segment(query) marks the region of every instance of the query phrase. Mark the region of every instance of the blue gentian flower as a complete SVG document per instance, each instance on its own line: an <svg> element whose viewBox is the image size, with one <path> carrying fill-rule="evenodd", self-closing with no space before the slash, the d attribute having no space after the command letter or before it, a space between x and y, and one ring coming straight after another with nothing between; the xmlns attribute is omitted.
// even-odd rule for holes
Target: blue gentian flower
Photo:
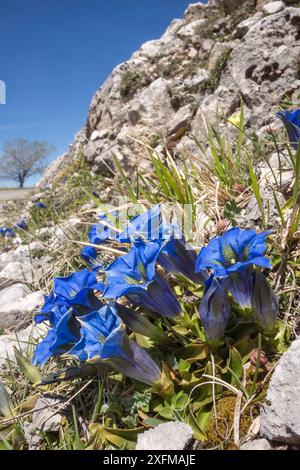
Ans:
<svg viewBox="0 0 300 470"><path fill-rule="evenodd" d="M159 383L162 377L162 373L157 365L147 352L133 341L129 339L125 332L124 328L120 326L109 335L103 345L102 352L102 362L109 364L117 370L127 376L147 384L152 385Z"/></svg>
<svg viewBox="0 0 300 470"><path fill-rule="evenodd" d="M271 232L264 232L257 234L255 230L243 230L239 228L232 228L220 237L216 237L210 240L209 244L201 249L196 264L196 271L211 270L216 278L224 278L229 277L229 283L228 287L235 299L242 308L251 308L251 296L253 288L253 276L252 272L253 266L260 266L264 268L271 268L271 264L268 258L263 256L266 249L265 238Z"/></svg>
<svg viewBox="0 0 300 470"><path fill-rule="evenodd" d="M298 110L290 111L288 110L280 112L279 112L275 115L280 118L284 124L286 128L289 138L291 144L294 149L297 150L299 141L300 141L300 109L296 109Z"/></svg>
<svg viewBox="0 0 300 470"><path fill-rule="evenodd" d="M168 272L176 274L178 273L183 275L187 278L196 283L204 283L208 279L207 270L195 273L197 257L196 253L184 239L177 239L172 236L169 240L161 245L161 250L158 259L158 263L168 271Z"/></svg>
<svg viewBox="0 0 300 470"><path fill-rule="evenodd" d="M50 330L43 341L37 346L34 357L33 363L43 365L48 361L50 357L61 355L75 357L81 361L91 361L95 363L110 365L120 372L127 376L151 385L159 382L162 376L161 371L146 351L128 338L119 318L115 307L110 305L105 305L100 309L81 316L75 316L71 309L63 315L55 327Z"/></svg>
<svg viewBox="0 0 300 470"><path fill-rule="evenodd" d="M130 243L132 238L141 238L145 240L152 241L157 241L163 238L164 234L163 232L166 231L166 227L163 227L162 222L162 215L160 205L158 204L152 208L132 218L128 223L123 232L119 233L114 239L120 243Z"/></svg>
<svg viewBox="0 0 300 470"><path fill-rule="evenodd" d="M7 237L14 237L15 235L14 231L11 228L7 227L2 227L4 228L0 228L0 235Z"/></svg>
<svg viewBox="0 0 300 470"><path fill-rule="evenodd" d="M94 224L91 227L88 235L89 239L92 244L101 244L106 242L115 238L117 232L114 227L115 227L114 223L109 219L116 216L116 213L111 213L109 218L106 214L102 214L98 217L101 221L100 223Z"/></svg>
<svg viewBox="0 0 300 470"><path fill-rule="evenodd" d="M70 307L67 303L65 299L58 296L52 292L49 296L44 296L44 304L38 313L35 315L34 320L35 324L37 324L48 321L51 327L56 326L61 317L68 311Z"/></svg>
<svg viewBox="0 0 300 470"><path fill-rule="evenodd" d="M27 224L25 220L26 219L21 219L16 223L15 227L18 229L25 230L27 229Z"/></svg>
<svg viewBox="0 0 300 470"><path fill-rule="evenodd" d="M49 330L46 336L38 345L35 351L33 362L35 365L39 364L43 366L51 357L57 356L66 353L70 348L74 344L78 341L80 333L80 324L76 320L71 307L67 312L62 315L55 327Z"/></svg>
<svg viewBox="0 0 300 470"><path fill-rule="evenodd" d="M35 203L34 207L38 209L46 209L46 205L41 201L39 201Z"/></svg>
<svg viewBox="0 0 300 470"><path fill-rule="evenodd" d="M217 279L212 275L206 282L203 296L199 306L199 315L206 334L207 339L210 341L215 341L221 339L224 335L225 330L229 320L230 314L230 304L228 298L228 286L227 288L228 280L226 279Z"/></svg>
<svg viewBox="0 0 300 470"><path fill-rule="evenodd" d="M259 325L265 333L269 334L274 332L279 311L279 307L278 300L276 296L263 273L256 271L254 278L254 285L252 297L252 306L256 320Z"/></svg>
<svg viewBox="0 0 300 470"><path fill-rule="evenodd" d="M85 268L81 270L70 275L66 277L58 277L54 279L54 292L59 298L63 298L69 306L75 305L88 306L92 300L89 296L93 290L96 290L102 292L104 288L104 284L97 281L97 273L93 271L90 271Z"/></svg>
<svg viewBox="0 0 300 470"><path fill-rule="evenodd" d="M121 323L121 321L117 314L116 309L112 306L108 305L104 305L100 310L92 312L82 316L77 317L77 319L80 324L80 340L69 350L68 355L75 356L80 360L84 361L97 358L100 359L103 345L106 339Z"/></svg>
<svg viewBox="0 0 300 470"><path fill-rule="evenodd" d="M97 260L97 252L95 248L90 246L86 246L81 250L80 254L81 258L90 266L94 268L99 268L102 266Z"/></svg>
<svg viewBox="0 0 300 470"><path fill-rule="evenodd" d="M198 256L196 267L197 272L207 269L212 269L216 277L226 277L233 273L249 265L253 265L260 266L264 268L271 268L270 260L262 255L266 252L265 238L271 232L264 232L257 234L255 230L244 230L236 227L229 230L219 237L212 238L207 246L202 248Z"/></svg>
<svg viewBox="0 0 300 470"><path fill-rule="evenodd" d="M70 307L75 307L78 314L83 314L94 310L98 310L102 305L102 302L94 295L94 290L101 292L104 290L104 284L97 281L97 276L96 272L84 269L65 277L59 277L54 279L54 287L53 291L50 295L45 297L45 301L41 310L35 317L35 323L40 323L48 320L51 326L55 326L62 316L68 311Z"/></svg>
<svg viewBox="0 0 300 470"><path fill-rule="evenodd" d="M156 243L150 242L148 243L141 240L133 241L131 250L123 256L115 260L109 267L105 269L106 279L106 287L104 293L105 298L117 299L123 296L127 296L133 304L143 307L167 317L175 317L181 313L180 305L169 285L161 275L156 272L156 267L157 257L160 251L160 246Z"/></svg>

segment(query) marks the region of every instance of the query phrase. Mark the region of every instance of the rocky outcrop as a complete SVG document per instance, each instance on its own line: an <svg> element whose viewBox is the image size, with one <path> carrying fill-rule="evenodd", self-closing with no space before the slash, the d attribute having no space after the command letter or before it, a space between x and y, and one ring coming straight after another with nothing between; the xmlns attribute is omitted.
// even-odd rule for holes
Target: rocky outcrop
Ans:
<svg viewBox="0 0 300 470"><path fill-rule="evenodd" d="M113 166L113 158L119 159L126 170L132 168L137 164L146 165L146 151L136 140L144 142L154 147L161 143L178 156L184 148L195 152L194 144L189 135L194 134L205 144L203 116L213 124L220 114L228 118L239 109L241 99L245 102L247 124L258 131L274 122L274 116L280 102L285 97L292 99L300 92L300 8L293 8L298 3L291 0L270 2L263 0L246 0L242 2L234 0L212 0L206 5L199 2L188 7L182 19L175 19L160 39L148 41L127 61L117 66L92 99L86 124L76 137L68 152L49 168L40 184L48 183L63 164L68 163L81 148L94 171L109 175Z"/></svg>
<svg viewBox="0 0 300 470"><path fill-rule="evenodd" d="M190 426L182 422L169 422L167 423L160 424L154 428L146 431L138 435L136 450L182 450L187 448L191 441L193 436L193 432Z"/></svg>
<svg viewBox="0 0 300 470"><path fill-rule="evenodd" d="M281 358L272 377L268 391L267 398L267 404L262 407L261 414L261 434L269 440L289 444L300 445L300 417L299 408L300 386L300 339L296 339L292 344L287 352Z"/></svg>

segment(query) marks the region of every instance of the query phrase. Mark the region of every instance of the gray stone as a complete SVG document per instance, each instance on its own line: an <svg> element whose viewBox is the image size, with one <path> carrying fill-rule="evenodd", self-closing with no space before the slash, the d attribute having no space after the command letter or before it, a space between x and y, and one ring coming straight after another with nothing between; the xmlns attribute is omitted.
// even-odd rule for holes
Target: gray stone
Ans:
<svg viewBox="0 0 300 470"><path fill-rule="evenodd" d="M257 13L257 14L248 18L237 25L235 32L235 37L242 38L259 20L263 17L263 13Z"/></svg>
<svg viewBox="0 0 300 470"><path fill-rule="evenodd" d="M225 13L234 12L241 4L241 0L212 0L207 4L197 3L189 6L183 18L174 20L161 38L146 42L130 59L116 67L102 86L94 95L89 110L86 124L76 137L66 154L49 168L40 186L54 179L59 170L73 161L78 151L82 149L94 172L98 171L107 176L111 176L106 164L111 162L111 154L116 148L122 157L122 161L130 175L136 165L148 168L147 151L136 141L149 142L152 136L159 136L166 144L167 133L171 131L176 114L182 108L189 104L196 111L190 130L204 146L207 142L202 112L208 123L216 124L218 113L228 118L240 107L240 96L251 113L246 126L256 132L274 122L274 117L283 96L289 96L295 103L300 90L299 69L300 45L299 41L300 27L300 8L286 7L279 12L283 2L256 1L257 9L267 8L269 12L279 11L276 14L262 13L251 15L236 27L235 36L229 30L230 18L226 18L215 9L225 7ZM219 63L219 59L228 47L231 51L226 63ZM184 133L170 143L170 152L184 137ZM227 123L221 121L220 132L226 131ZM206 79L209 86L200 86ZM206 67L209 61L209 72Z"/></svg>
<svg viewBox="0 0 300 470"><path fill-rule="evenodd" d="M3 305L8 304L12 302L14 302L18 299L23 299L26 295L30 294L30 288L25 285L21 283L16 283L0 291L0 313L3 306Z"/></svg>
<svg viewBox="0 0 300 470"><path fill-rule="evenodd" d="M18 261L12 261L14 262L9 262L5 267L5 268L0 271L0 279L6 279L15 282L21 282L25 281L30 283L33 279L32 267L31 267L30 263L21 263Z"/></svg>
<svg viewBox="0 0 300 470"><path fill-rule="evenodd" d="M182 450L186 448L190 442L193 436L192 429L187 424L180 422L169 422L161 424L156 427L138 435L136 450Z"/></svg>
<svg viewBox="0 0 300 470"><path fill-rule="evenodd" d="M33 346L37 343L36 342L42 339L47 331L47 326L44 324L34 326L30 325L26 328L17 332L5 335L0 335L0 367L4 367L8 359L15 362L14 345L23 354L33 350Z"/></svg>
<svg viewBox="0 0 300 470"><path fill-rule="evenodd" d="M45 395L41 395L38 399L32 411L32 419L30 423L26 422L23 427L24 435L30 450L38 449L39 444L42 438L39 433L40 432L46 433L49 432L54 433L59 431L61 421L64 415L67 405L63 406L66 399L58 396Z"/></svg>
<svg viewBox="0 0 300 470"><path fill-rule="evenodd" d="M300 415L299 408L300 386L300 339L296 339L285 354L281 358L271 379L266 399L266 403L261 410L261 435L272 441L283 442L281 443L300 445Z"/></svg>
<svg viewBox="0 0 300 470"><path fill-rule="evenodd" d="M182 136L190 129L193 115L193 110L191 106L190 105L186 105L178 110L171 121L168 126L167 133L169 135L175 134L181 137Z"/></svg>
<svg viewBox="0 0 300 470"><path fill-rule="evenodd" d="M43 301L43 296L41 292L34 292L20 298L16 296L13 301L6 301L0 305L0 328L4 329L8 328L15 327L21 322L27 319L30 319L31 315L36 309L42 305ZM15 287L14 285L4 290L10 289L10 293Z"/></svg>
<svg viewBox="0 0 300 470"><path fill-rule="evenodd" d="M285 8L285 5L283 1L275 1L273 2L268 3L262 8L262 12L268 15L276 14Z"/></svg>
<svg viewBox="0 0 300 470"><path fill-rule="evenodd" d="M265 450L272 450L272 448L270 444L267 440L263 438L264 439L259 439L251 440L247 442L240 447L240 450L248 450L252 451Z"/></svg>

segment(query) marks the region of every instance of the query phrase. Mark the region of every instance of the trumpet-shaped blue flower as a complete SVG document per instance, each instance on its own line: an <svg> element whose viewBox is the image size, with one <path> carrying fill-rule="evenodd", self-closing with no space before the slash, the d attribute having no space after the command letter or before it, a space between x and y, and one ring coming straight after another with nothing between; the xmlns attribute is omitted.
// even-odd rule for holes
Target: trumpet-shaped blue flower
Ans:
<svg viewBox="0 0 300 470"><path fill-rule="evenodd" d="M160 253L158 257L158 263L162 266L169 272L176 274L179 273L196 283L204 283L208 278L207 271L195 272L196 267L197 255L195 251L185 241L171 237L170 240L162 244Z"/></svg>
<svg viewBox="0 0 300 470"><path fill-rule="evenodd" d="M252 297L252 306L257 322L264 332L268 334L274 332L276 324L279 308L278 300L276 296L263 273L256 271L254 277L254 285Z"/></svg>
<svg viewBox="0 0 300 470"><path fill-rule="evenodd" d="M105 305L101 309L77 317L71 309L63 315L55 327L50 330L43 341L37 347L35 353L33 363L43 365L48 361L50 357L61 355L73 356L77 358L81 361L89 361L103 363L110 365L120 372L132 378L148 384L154 384L160 380L162 374L159 368L146 351L128 338L119 318L115 307L110 305Z"/></svg>
<svg viewBox="0 0 300 470"><path fill-rule="evenodd" d="M102 348L106 339L121 323L121 321L117 314L116 308L109 305L104 305L101 309L76 318L80 324L80 340L69 350L68 354L76 356L79 360L84 361L97 358L100 359L102 355Z"/></svg>
<svg viewBox="0 0 300 470"><path fill-rule="evenodd" d="M174 317L180 314L180 306L176 297L168 284L163 277L156 272L156 267L157 257L160 251L159 244L151 242L147 243L141 240L133 241L132 249L123 256L118 258L105 270L106 278L106 287L104 293L105 298L117 299L125 295L136 305L147 308L164 316L169 317Z"/></svg>
<svg viewBox="0 0 300 470"><path fill-rule="evenodd" d="M33 362L35 365L39 364L43 366L51 357L60 355L65 353L69 350L71 345L75 344L78 340L80 332L80 326L73 314L72 307L66 312L64 313L58 321L55 327L49 330L46 336L38 345L35 351Z"/></svg>
<svg viewBox="0 0 300 470"><path fill-rule="evenodd" d="M81 269L83 270L74 273L66 277L58 277L54 279L54 292L60 299L64 299L69 306L75 305L86 306L90 306L90 302L94 299L88 295L92 293L93 289L102 292L104 288L104 284L97 281L97 276L96 272L87 270L88 269Z"/></svg>
<svg viewBox="0 0 300 470"><path fill-rule="evenodd" d="M114 224L107 215L103 214L99 215L100 222L91 226L88 236L91 243L96 244L101 244L109 240L113 240L115 237L117 232L115 229ZM115 213L111 213L111 217L115 217Z"/></svg>
<svg viewBox="0 0 300 470"><path fill-rule="evenodd" d="M54 290L50 295L45 297L45 301L40 313L35 316L35 323L40 323L44 321L49 321L51 326L56 325L62 315L66 313L70 307L75 307L80 314L86 313L100 308L102 304L98 298L94 294L94 290L101 292L104 290L104 284L97 281L97 276L96 272L84 269L63 278L54 278Z"/></svg>
<svg viewBox="0 0 300 470"><path fill-rule="evenodd" d="M229 277L229 282L228 287L235 299L242 308L251 308L251 297L253 289L253 265L271 269L271 264L268 258L263 256L266 249L265 239L269 232L264 232L257 234L255 230L244 230L237 228L233 228L220 237L216 237L211 240L207 246L202 248L198 256L196 267L196 271L211 270L216 278L224 278Z"/></svg>
<svg viewBox="0 0 300 470"><path fill-rule="evenodd" d="M19 219L20 220L16 223L15 227L18 229L25 230L27 230L27 224L25 220L26 219Z"/></svg>
<svg viewBox="0 0 300 470"><path fill-rule="evenodd" d="M46 205L41 201L39 201L35 203L34 207L37 209L46 209Z"/></svg>
<svg viewBox="0 0 300 470"><path fill-rule="evenodd" d="M229 320L230 314L230 304L228 298L228 286L227 288L228 280L226 279L217 279L212 275L206 283L204 293L199 308L199 315L208 340L213 341L221 339L224 335L225 330Z"/></svg>
<svg viewBox="0 0 300 470"><path fill-rule="evenodd" d="M157 365L147 352L133 341L129 339L125 332L124 328L120 326L112 332L103 344L102 353L102 361L110 365L123 374L134 379L150 385L158 384L162 377L162 373Z"/></svg>
<svg viewBox="0 0 300 470"><path fill-rule="evenodd" d="M232 228L221 236L211 239L208 245L200 250L196 265L196 271L199 272L206 269L212 269L216 277L226 277L234 272L239 271L249 265L254 265L266 268L272 268L269 259L263 256L266 249L265 238L271 232L264 232L257 234L255 230L243 230L239 228Z"/></svg>
<svg viewBox="0 0 300 470"><path fill-rule="evenodd" d="M2 235L4 237L9 237L11 238L15 236L15 234L13 230L11 228L7 227L2 227L4 228L0 228L0 235Z"/></svg>
<svg viewBox="0 0 300 470"><path fill-rule="evenodd" d="M148 210L132 218L128 223L123 232L122 232L115 237L115 240L121 243L130 243L132 238L141 238L145 240L152 241L157 241L164 238L166 229L162 222L162 215L160 205L156 205Z"/></svg>
<svg viewBox="0 0 300 470"><path fill-rule="evenodd" d="M280 118L284 124L286 128L289 138L291 144L294 149L297 150L298 144L300 140L300 109L296 109L298 110L291 111L287 110L282 112L279 112L275 115Z"/></svg>
<svg viewBox="0 0 300 470"><path fill-rule="evenodd" d="M95 248L90 246L86 246L81 250L80 254L82 259L90 266L94 268L99 268L102 266L101 265L97 260L97 252Z"/></svg>

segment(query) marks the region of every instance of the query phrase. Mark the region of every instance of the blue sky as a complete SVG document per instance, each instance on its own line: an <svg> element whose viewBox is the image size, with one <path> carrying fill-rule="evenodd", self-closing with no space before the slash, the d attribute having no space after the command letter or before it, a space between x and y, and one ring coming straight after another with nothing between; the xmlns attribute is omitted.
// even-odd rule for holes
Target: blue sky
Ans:
<svg viewBox="0 0 300 470"><path fill-rule="evenodd" d="M56 147L56 152L51 155L52 159L64 152L73 139L74 134L79 130L86 120L89 103L93 95L115 66L126 59L146 41L160 37L173 18L181 17L188 4L197 2L189 0L1 0L0 9L0 79L6 82L6 105L0 105L0 152L3 142L16 138L26 138L32 140L47 140ZM30 184L35 183L36 178L30 180Z"/></svg>

